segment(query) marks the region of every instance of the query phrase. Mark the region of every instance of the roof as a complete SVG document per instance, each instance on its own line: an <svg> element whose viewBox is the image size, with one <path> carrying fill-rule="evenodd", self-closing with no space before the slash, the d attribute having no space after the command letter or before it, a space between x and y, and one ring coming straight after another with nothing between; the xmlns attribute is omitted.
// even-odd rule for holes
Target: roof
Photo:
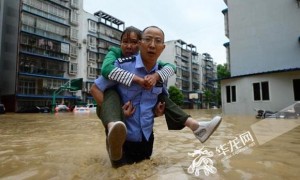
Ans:
<svg viewBox="0 0 300 180"><path fill-rule="evenodd" d="M219 79L217 79L218 81L221 80L231 79L243 77L253 76L257 75L270 74L274 73L289 72L296 71L300 71L300 67L298 68L296 68L282 69L270 71L261 72L249 74L240 75L236 76L232 76L227 78Z"/></svg>
<svg viewBox="0 0 300 180"><path fill-rule="evenodd" d="M99 16L101 18L111 22L117 25L120 25L125 24L124 22L106 13L102 11L98 11L94 13L95 16Z"/></svg>

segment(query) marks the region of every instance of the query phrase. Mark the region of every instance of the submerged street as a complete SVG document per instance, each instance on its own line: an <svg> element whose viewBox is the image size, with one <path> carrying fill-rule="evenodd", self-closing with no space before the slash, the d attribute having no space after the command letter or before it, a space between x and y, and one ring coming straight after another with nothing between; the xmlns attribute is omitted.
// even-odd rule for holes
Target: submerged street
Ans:
<svg viewBox="0 0 300 180"><path fill-rule="evenodd" d="M299 120L288 120L292 125L288 131L270 139L261 145L256 140L257 133L251 130L252 125L261 121L254 117L232 116L224 116L221 125L208 141L202 144L196 139L191 131L186 128L180 131L168 131L164 117L156 118L154 130L155 137L154 150L151 160L147 160L137 164L129 165L116 169L112 169L106 150L104 129L100 121L95 114L84 113L80 114L67 113L49 114L20 114L8 113L0 116L0 179L150 179L201 179L205 178L210 179L297 179L300 174L299 170L300 164L300 133ZM199 176L187 171L195 158L188 154L202 148L213 153L210 158L216 171L211 171L207 176L202 168L199 172ZM220 115L220 110L185 110L196 119L207 120L216 115ZM247 134L247 141L238 144L236 140ZM281 121L270 120L270 122L284 126ZM260 129L260 131L268 131L268 129ZM253 141L249 137L253 137Z"/></svg>

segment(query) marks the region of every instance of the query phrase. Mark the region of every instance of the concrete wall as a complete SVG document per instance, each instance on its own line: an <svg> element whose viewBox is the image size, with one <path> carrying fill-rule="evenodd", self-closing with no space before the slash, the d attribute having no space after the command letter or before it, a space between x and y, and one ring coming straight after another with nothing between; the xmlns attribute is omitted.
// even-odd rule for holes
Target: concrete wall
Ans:
<svg viewBox="0 0 300 180"><path fill-rule="evenodd" d="M300 67L300 45L298 41L300 34L300 9L297 4L296 0L253 0L249 1L233 0L228 0L229 32L230 35L231 75L234 76L264 72L282 69L288 69L298 67Z"/></svg>
<svg viewBox="0 0 300 180"><path fill-rule="evenodd" d="M282 109L295 102L294 96L293 83L293 79L300 79L300 71L294 71L292 72L288 72L267 74L235 78L224 80L221 81L222 105L224 115L225 114L239 114L252 115L256 114L254 108L264 109L273 111L277 111ZM269 81L269 89L270 101L254 101L253 94L253 89L252 84L256 82L261 82L264 81ZM226 101L226 86L236 86L236 102L228 103Z"/></svg>

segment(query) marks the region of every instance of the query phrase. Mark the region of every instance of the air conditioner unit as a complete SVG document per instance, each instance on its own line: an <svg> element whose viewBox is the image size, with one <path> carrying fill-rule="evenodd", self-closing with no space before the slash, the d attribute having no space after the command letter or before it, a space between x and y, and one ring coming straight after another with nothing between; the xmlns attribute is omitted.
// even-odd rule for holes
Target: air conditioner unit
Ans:
<svg viewBox="0 0 300 180"><path fill-rule="evenodd" d="M78 48L81 48L81 43L78 43L76 44Z"/></svg>
<svg viewBox="0 0 300 180"><path fill-rule="evenodd" d="M101 62L103 61L99 58L98 57L97 62Z"/></svg>
<svg viewBox="0 0 300 180"><path fill-rule="evenodd" d="M87 40L85 39L83 39L83 43L86 44L87 42Z"/></svg>

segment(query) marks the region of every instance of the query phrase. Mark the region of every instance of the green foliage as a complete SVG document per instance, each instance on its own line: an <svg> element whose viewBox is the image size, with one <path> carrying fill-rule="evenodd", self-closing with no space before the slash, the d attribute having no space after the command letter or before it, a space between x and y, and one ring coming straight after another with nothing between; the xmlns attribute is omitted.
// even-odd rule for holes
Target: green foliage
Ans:
<svg viewBox="0 0 300 180"><path fill-rule="evenodd" d="M174 86L170 86L168 90L169 93L169 97L173 102L179 106L180 106L184 103L183 102L184 97L182 93L179 89Z"/></svg>
<svg viewBox="0 0 300 180"><path fill-rule="evenodd" d="M227 63L222 64L224 65L220 64L218 64L217 67L217 76L219 80L226 78L229 78L231 76L229 71L228 70ZM221 89L220 80L218 83L218 88L216 92L216 98L217 104L221 104Z"/></svg>
<svg viewBox="0 0 300 180"><path fill-rule="evenodd" d="M203 92L204 100L205 103L208 103L213 101L214 99L214 95L211 90L207 89L206 88Z"/></svg>
<svg viewBox="0 0 300 180"><path fill-rule="evenodd" d="M209 89L204 89L203 94L203 102L206 103L206 107L209 108L209 104L212 102L216 102L216 94L214 93Z"/></svg>
<svg viewBox="0 0 300 180"><path fill-rule="evenodd" d="M217 75L218 79L221 79L230 77L230 72L228 70L227 63L223 64L222 66L222 64L218 64L217 67Z"/></svg>

